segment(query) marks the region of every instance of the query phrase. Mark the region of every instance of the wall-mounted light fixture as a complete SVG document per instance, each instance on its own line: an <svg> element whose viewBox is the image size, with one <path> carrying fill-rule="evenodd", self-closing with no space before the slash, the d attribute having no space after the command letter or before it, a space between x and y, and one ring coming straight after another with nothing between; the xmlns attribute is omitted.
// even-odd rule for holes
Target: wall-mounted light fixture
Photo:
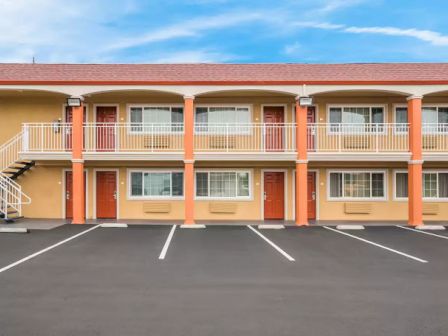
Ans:
<svg viewBox="0 0 448 336"><path fill-rule="evenodd" d="M303 107L305 107L312 106L313 102L313 101L312 97L300 97L299 100L299 105Z"/></svg>
<svg viewBox="0 0 448 336"><path fill-rule="evenodd" d="M82 104L82 99L79 97L71 97L67 98L67 106L72 107L80 107Z"/></svg>

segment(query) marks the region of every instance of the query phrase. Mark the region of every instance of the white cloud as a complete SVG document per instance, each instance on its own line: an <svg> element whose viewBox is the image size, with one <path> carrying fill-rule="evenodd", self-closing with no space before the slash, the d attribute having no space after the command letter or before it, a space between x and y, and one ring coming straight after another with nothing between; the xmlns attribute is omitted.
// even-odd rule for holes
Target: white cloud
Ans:
<svg viewBox="0 0 448 336"><path fill-rule="evenodd" d="M217 52L210 51L206 50L185 50L187 51L172 52L161 55L153 59L145 60L146 62L151 63L218 63L227 62L233 60L234 56Z"/></svg>
<svg viewBox="0 0 448 336"><path fill-rule="evenodd" d="M348 26L340 24L334 24L326 22L311 22L295 22L291 25L301 28L310 28L327 30L331 30L348 33L359 34L373 34L393 36L398 36L411 37L419 40L424 41L436 46L448 46L448 35L444 35L438 32L429 30L421 30L413 28L406 29L394 27L368 27Z"/></svg>
<svg viewBox="0 0 448 336"><path fill-rule="evenodd" d="M448 35L444 35L438 32L427 30L421 30L412 28L410 29L404 29L393 27L347 27L343 29L344 32L360 34L377 34L395 36L401 36L412 37L432 44L438 46L448 46Z"/></svg>
<svg viewBox="0 0 448 336"><path fill-rule="evenodd" d="M366 0L328 0L321 6L323 7L318 8L317 11L323 13L331 13L341 9L346 8L352 7L366 2Z"/></svg>
<svg viewBox="0 0 448 336"><path fill-rule="evenodd" d="M300 43L296 42L294 42L294 43L286 45L283 50L284 54L289 55L294 55L298 53L302 47Z"/></svg>
<svg viewBox="0 0 448 336"><path fill-rule="evenodd" d="M263 20L264 14L254 12L250 13L246 12L237 12L235 13L227 13L214 16L200 17L162 28L145 33L137 37L127 38L122 39L117 42L113 43L105 48L106 50L121 49L133 47L146 44L184 37L189 37L196 36L210 30L222 29L259 20Z"/></svg>

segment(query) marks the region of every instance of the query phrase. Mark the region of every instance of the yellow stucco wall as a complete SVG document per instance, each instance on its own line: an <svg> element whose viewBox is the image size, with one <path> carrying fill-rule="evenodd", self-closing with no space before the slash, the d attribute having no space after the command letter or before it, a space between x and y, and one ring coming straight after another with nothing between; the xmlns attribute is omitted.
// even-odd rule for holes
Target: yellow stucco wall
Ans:
<svg viewBox="0 0 448 336"><path fill-rule="evenodd" d="M195 200L195 216L197 220L215 220L219 221L234 220L259 220L263 218L261 197L262 187L262 170L271 171L285 169L287 181L285 202L286 212L286 219L292 220L294 212L293 179L294 169L290 167L271 166L271 167L253 169L252 193L252 200L238 201ZM128 180L126 162L119 165L105 165L87 166L87 218L93 218L95 198L94 191L95 177L95 169L119 169L119 218L126 219L183 220L184 212L183 200L128 200ZM61 165L53 166L39 165L21 177L18 181L23 186L23 191L32 198L32 204L24 206L24 216L32 218L64 218L64 204L63 195L64 185L63 170L71 167ZM393 193L393 171L397 168L387 167L387 199L380 201L363 200L358 202L371 204L373 211L369 214L345 214L344 209L344 203L353 203L357 201L340 201L328 200L327 190L328 186L327 174L328 168L311 168L318 169L318 215L320 220L381 221L407 220L407 202L394 200ZM218 203L225 202L237 203L236 212L229 214L210 213L209 209L210 203ZM168 213L145 213L142 206L146 203L169 203L172 210ZM433 220L444 221L448 220L448 202L430 202L438 205L439 211L437 215L426 215L424 220ZM140 166L133 162L128 165L134 169ZM216 168L218 164L208 165L211 169ZM349 168L330 168L342 171ZM250 168L246 165L237 168L245 169ZM348 169L357 169L352 166Z"/></svg>
<svg viewBox="0 0 448 336"><path fill-rule="evenodd" d="M387 187L387 199L375 201L364 200L356 201L352 200L348 201L328 200L328 170L356 170L356 166L349 168L324 168L319 170L319 220L338 220L361 221L406 221L408 217L408 206L406 201L398 200L394 199L393 177L395 168L384 168L386 171L388 184ZM344 212L345 203L355 203L357 202L370 204L372 210L370 214L348 214ZM424 216L424 220L431 221L448 221L448 202L430 202L438 205L439 211L437 215L428 215ZM378 169L376 165L373 169Z"/></svg>
<svg viewBox="0 0 448 336"><path fill-rule="evenodd" d="M327 200L327 190L326 169L333 167L347 168L349 164L327 163L311 163L310 168L319 170L319 220L407 220L407 202L393 200L392 169L406 169L406 164L372 163L351 163L350 167L367 167L388 168L388 200L371 202L373 211L368 215L348 215L344 213L344 202ZM0 145L19 132L23 122L50 122L63 117L63 106L65 99L62 95L50 94L34 95L24 94L0 95ZM36 218L63 218L63 168L70 168L70 162L56 162L50 163L38 162L38 166L18 180L24 190L32 199L32 204L24 207L24 216ZM233 214L212 214L208 211L210 201L196 201L196 218L200 220L226 220L239 219L256 220L262 218L261 199L261 169L276 168L287 169L288 186L286 199L287 219L293 219L293 170L294 162L272 163L260 162L214 162L198 162L196 166L214 168L219 167L254 168L253 193L253 200L238 203L237 212ZM184 210L182 201L171 201L171 212L167 214L147 214L143 212L143 203L161 201L143 201L127 200L127 178L126 169L130 167L164 167L171 166L182 167L182 163L164 162L153 163L135 162L85 162L88 173L88 217L92 218L94 214L94 167L119 168L119 214L121 218L139 218L160 220L167 219L182 219ZM86 98L88 121L94 121L94 110L96 105L107 104L119 104L119 121L123 122L127 121L127 104L169 104L182 104L182 98L167 95L161 96L150 94L126 92L128 93L96 95ZM253 106L253 122L262 122L262 105L286 104L286 122L293 122L294 97L242 96L233 97L197 97L195 104L248 104ZM402 104L406 102L404 97L373 96L369 97L341 96L322 96L315 99L318 106L318 122L326 122L327 104L387 104L387 122L393 122L393 104ZM427 220L448 220L448 203L439 203L439 214L434 216L425 216ZM425 103L447 103L446 99L436 97L425 99ZM447 169L447 164L429 164L428 168L437 167Z"/></svg>

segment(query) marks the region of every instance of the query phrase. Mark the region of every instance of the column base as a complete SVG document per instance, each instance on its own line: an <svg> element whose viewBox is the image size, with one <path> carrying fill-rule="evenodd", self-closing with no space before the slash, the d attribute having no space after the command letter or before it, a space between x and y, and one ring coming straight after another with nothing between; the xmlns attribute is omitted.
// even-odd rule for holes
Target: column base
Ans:
<svg viewBox="0 0 448 336"><path fill-rule="evenodd" d="M309 223L307 222L296 222L295 225L301 227L305 227L309 226Z"/></svg>

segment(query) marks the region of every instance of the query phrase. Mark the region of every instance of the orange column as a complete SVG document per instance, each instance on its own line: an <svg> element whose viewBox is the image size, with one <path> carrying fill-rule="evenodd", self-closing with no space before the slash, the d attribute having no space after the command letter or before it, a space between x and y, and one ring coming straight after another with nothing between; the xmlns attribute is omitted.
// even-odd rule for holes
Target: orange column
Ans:
<svg viewBox="0 0 448 336"><path fill-rule="evenodd" d="M84 136L83 121L83 103L81 106L72 108L72 160L73 182L73 217L72 224L85 224L85 201L84 162L82 153L83 149L83 140Z"/></svg>
<svg viewBox="0 0 448 336"><path fill-rule="evenodd" d="M184 224L194 224L194 153L194 96L185 96L184 99L184 162L185 170L184 168L185 190L185 215Z"/></svg>
<svg viewBox="0 0 448 336"><path fill-rule="evenodd" d="M297 158L296 162L295 195L295 218L296 225L303 226L308 225L308 211L307 188L307 174L308 170L307 147L307 107L300 106L299 101L299 97L297 97L295 110L296 114L296 138Z"/></svg>
<svg viewBox="0 0 448 336"><path fill-rule="evenodd" d="M409 132L409 147L411 154L411 159L408 164L408 224L412 226L423 225L423 209L422 176L422 167L423 163L422 150L422 97L417 97L413 96L408 99L408 110Z"/></svg>

